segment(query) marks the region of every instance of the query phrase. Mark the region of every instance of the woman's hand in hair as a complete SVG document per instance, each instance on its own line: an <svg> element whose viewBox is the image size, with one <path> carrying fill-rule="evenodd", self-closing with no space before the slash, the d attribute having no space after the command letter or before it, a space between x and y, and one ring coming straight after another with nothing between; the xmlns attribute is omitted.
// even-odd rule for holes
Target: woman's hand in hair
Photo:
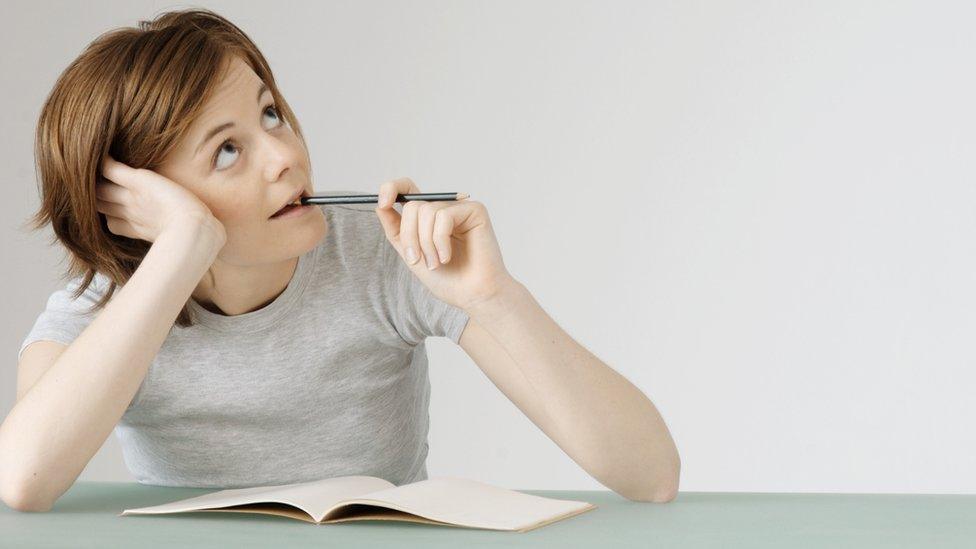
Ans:
<svg viewBox="0 0 976 549"><path fill-rule="evenodd" d="M507 271L485 205L476 201L408 201L402 205L402 215L392 208L397 194L421 193L419 189L408 177L381 184L376 212L383 226L387 239L417 278L439 299L464 310L493 297L512 285L513 279ZM411 247L415 255L408 255Z"/></svg>
<svg viewBox="0 0 976 549"><path fill-rule="evenodd" d="M172 227L191 222L203 222L214 229L221 240L226 240L225 228L212 214L209 208L193 193L177 183L151 170L131 167L106 155L103 161L100 176L96 184L96 210L106 215L108 229L115 234L154 243L160 234Z"/></svg>

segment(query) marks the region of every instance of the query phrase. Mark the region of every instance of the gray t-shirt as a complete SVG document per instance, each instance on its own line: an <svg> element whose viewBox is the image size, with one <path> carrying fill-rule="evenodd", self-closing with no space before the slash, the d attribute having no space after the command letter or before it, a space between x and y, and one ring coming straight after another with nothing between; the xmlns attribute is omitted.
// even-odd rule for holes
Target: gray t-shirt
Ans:
<svg viewBox="0 0 976 549"><path fill-rule="evenodd" d="M371 204L359 205L321 205L330 229L317 246L301 256L289 286L269 306L244 314L229 317L211 312L192 299L189 303L197 323L189 328L172 327L147 375L115 429L127 467L140 484L218 488L289 484L347 475L374 475L398 485L427 479L429 381L425 337L444 336L457 343L469 317L465 312L436 298L411 272L387 240ZM86 311L107 286L101 274L83 295L72 302L70 291L77 288L78 278L53 294L20 348L41 339L70 344L95 317Z"/></svg>

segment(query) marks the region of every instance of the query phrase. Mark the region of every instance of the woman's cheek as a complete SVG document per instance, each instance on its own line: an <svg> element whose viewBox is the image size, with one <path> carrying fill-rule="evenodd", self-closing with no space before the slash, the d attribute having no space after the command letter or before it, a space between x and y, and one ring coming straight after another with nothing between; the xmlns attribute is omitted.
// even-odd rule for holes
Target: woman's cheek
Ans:
<svg viewBox="0 0 976 549"><path fill-rule="evenodd" d="M259 203L255 200L244 200L237 196L231 195L229 196L212 200L209 206L214 216L226 226L236 226L259 220L263 217L268 217L262 215L264 205Z"/></svg>

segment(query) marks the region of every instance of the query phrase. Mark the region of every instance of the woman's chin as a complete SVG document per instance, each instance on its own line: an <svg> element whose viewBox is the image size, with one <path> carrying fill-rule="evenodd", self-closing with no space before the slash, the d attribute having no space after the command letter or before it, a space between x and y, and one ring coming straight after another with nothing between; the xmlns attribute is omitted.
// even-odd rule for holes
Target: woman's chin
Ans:
<svg viewBox="0 0 976 549"><path fill-rule="evenodd" d="M301 239L303 235L308 235L307 239L308 249L312 248L328 235L329 231L329 227L324 214L320 208L313 206L313 211L309 212L298 219L294 220L296 238Z"/></svg>
<svg viewBox="0 0 976 549"><path fill-rule="evenodd" d="M297 217L283 219L269 218L269 231L271 238L279 244L291 247L299 247L310 249L320 242L330 231L324 214L319 207L312 205L310 210Z"/></svg>

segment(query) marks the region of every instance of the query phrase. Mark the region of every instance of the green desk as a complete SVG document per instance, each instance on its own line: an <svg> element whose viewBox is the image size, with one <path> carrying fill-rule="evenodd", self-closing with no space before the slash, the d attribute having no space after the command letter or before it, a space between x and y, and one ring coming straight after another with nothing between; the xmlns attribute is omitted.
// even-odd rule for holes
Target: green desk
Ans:
<svg viewBox="0 0 976 549"><path fill-rule="evenodd" d="M480 546L517 547L633 547L729 548L734 547L792 549L808 547L855 548L880 547L976 547L976 496L879 495L682 493L669 504L635 503L609 491L567 491L523 490L536 495L582 500L596 504L598 509L525 533L487 531L418 524L363 522L328 525L317 525L274 516L202 513L162 516L116 516L125 508L144 507L203 494L215 490L142 486L134 483L78 482L60 498L51 511L44 513L21 513L0 504L0 546L5 547L340 547L373 546L470 548Z"/></svg>

